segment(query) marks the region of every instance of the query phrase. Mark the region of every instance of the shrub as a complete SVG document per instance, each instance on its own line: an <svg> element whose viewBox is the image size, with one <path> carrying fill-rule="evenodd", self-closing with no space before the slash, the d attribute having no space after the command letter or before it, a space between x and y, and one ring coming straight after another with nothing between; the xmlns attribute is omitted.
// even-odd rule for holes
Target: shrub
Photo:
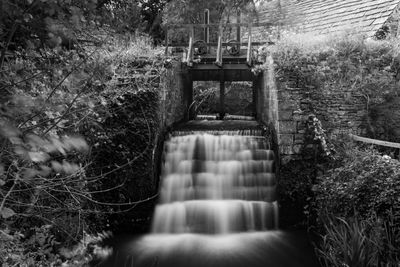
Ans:
<svg viewBox="0 0 400 267"><path fill-rule="evenodd" d="M282 227L303 227L309 225L309 203L313 197L313 193L311 189L315 178L317 169L313 161L295 161L285 165L280 168L280 178L278 182L278 186L280 210L280 219Z"/></svg>
<svg viewBox="0 0 400 267"><path fill-rule="evenodd" d="M71 248L63 247L60 242L56 242L56 238L51 232L52 225L44 225L40 227L34 227L29 235L24 235L19 232L10 233L8 230L4 231L0 231L0 263L2 267L17 266L76 266L90 266L89 264L101 261L111 253L112 249L103 245L103 241L111 236L106 232L95 235L90 235L85 233L80 242Z"/></svg>
<svg viewBox="0 0 400 267"><path fill-rule="evenodd" d="M353 218L346 220L342 218L333 218L328 216L324 225L326 234L322 236L322 241L317 251L319 257L324 266L333 266L337 267L344 266L360 267L369 266L378 266L380 249L379 244L374 242L379 235L381 229L379 226L366 221L359 222L357 219Z"/></svg>
<svg viewBox="0 0 400 267"><path fill-rule="evenodd" d="M395 39L381 40L372 40L353 32L340 34L320 36L312 36L308 34L283 34L281 39L273 46L268 47L260 51L262 58L270 54L274 60L277 80L287 88L304 88L301 110L315 113L323 122L325 127L333 129L331 133L349 130L356 133L363 132L368 133L373 138L382 138L389 141L396 141L399 137L399 131L395 128L399 123L399 110L396 99L399 95L400 61L398 56L400 51L399 41ZM342 106L360 104L359 118L355 119L347 124L346 109ZM326 115L326 106L332 107L329 99L339 99L345 105L332 109L331 114ZM351 114L350 118L356 118L356 114ZM267 66L261 66L264 70Z"/></svg>
<svg viewBox="0 0 400 267"><path fill-rule="evenodd" d="M344 266L342 265L332 265L342 261L350 266L393 266L400 258L400 203L399 199L400 191L400 162L387 156L382 156L370 149L351 148L347 150L341 166L333 169L318 178L317 183L313 189L315 196L314 204L323 235L322 244L319 252L328 266ZM375 247L378 255L374 255L375 252L371 252L371 248Z"/></svg>
<svg viewBox="0 0 400 267"><path fill-rule="evenodd" d="M31 232L51 224L44 234L58 242L62 241L65 246L76 244L82 238L85 231L92 232L97 223L92 216L104 218L111 214L121 212L119 203L132 201L141 198L149 191L151 181L138 176L142 182L138 187L142 194L135 194L131 188L130 196L123 200L117 192L124 185L120 181L126 179L134 160L125 166L126 153L138 158L152 137L149 128L153 129L157 121L156 103L158 95L155 90L150 93L141 89L157 78L151 77L148 83L137 83L129 92L117 85L125 78L136 74L138 69L144 70L139 74L144 77L160 75L165 63L159 56L160 49L151 49L147 36L134 40L130 36L123 38L119 35L101 35L105 32L100 30L92 33L97 37L101 37L105 43L82 43L75 49L65 50L58 46L53 49L37 46L26 49L14 47L12 53L4 46L1 52L7 52L7 56L0 64L0 89L5 93L0 96L0 233L11 239L6 244L8 251L22 251L18 257L23 261L29 258L27 245L30 236L37 236ZM102 126L114 127L115 131L110 130L105 137L120 145L117 157L108 158L105 164L96 169L100 165L93 164L93 156L101 152L95 144L102 141L94 138L104 133ZM116 128L124 130L124 125L117 125L121 117L129 119L133 126L124 133L132 133L131 138L136 140L136 144L117 142L124 138L116 132ZM110 170L116 175L115 169L119 170L119 178L100 189L90 185L116 177L104 174L104 168L111 166ZM130 102L117 100L125 94L140 98L140 105L130 108ZM114 199L107 199L106 203L99 202L95 195L100 192L113 192ZM150 171L145 164L138 164L137 169L146 173ZM41 261L57 261L45 255ZM109 146L107 155L116 155ZM147 56L151 59L137 60L142 56ZM133 85L133 80L123 81ZM99 230L103 230L106 224L102 224ZM130 205L130 210L136 205ZM112 162L113 159L121 162Z"/></svg>
<svg viewBox="0 0 400 267"><path fill-rule="evenodd" d="M344 160L344 165L330 171L325 175L319 178L317 185L313 188L316 194L316 203L319 209L327 209L334 214L341 216L349 217L357 214L362 218L367 218L375 213L379 216L386 219L391 209L400 220L400 204L398 197L400 194L400 162L387 156L381 156L375 152L370 150L366 151L355 149L348 153L348 158Z"/></svg>

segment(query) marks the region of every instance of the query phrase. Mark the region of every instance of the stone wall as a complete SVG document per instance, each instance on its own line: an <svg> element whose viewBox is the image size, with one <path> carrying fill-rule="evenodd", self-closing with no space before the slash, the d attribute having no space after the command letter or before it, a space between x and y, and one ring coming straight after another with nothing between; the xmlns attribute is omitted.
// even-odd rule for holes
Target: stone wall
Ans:
<svg viewBox="0 0 400 267"><path fill-rule="evenodd" d="M186 115L186 105L187 107L186 99L184 93L184 88L185 84L180 62L175 61L170 68L168 68L163 72L161 77L159 89L160 104L160 119L162 128L171 126L175 123L180 121L184 119Z"/></svg>
<svg viewBox="0 0 400 267"><path fill-rule="evenodd" d="M366 101L364 96L351 91L351 89L342 88L340 91L329 88L322 90L312 87L298 87L289 79L277 83L278 90L279 112L279 127L278 136L280 149L282 157L291 158L298 158L303 148L306 133L308 117L313 114L321 121L323 129L325 129L328 137L332 139L338 138L343 134L350 134L365 135L365 121L367 116Z"/></svg>
<svg viewBox="0 0 400 267"><path fill-rule="evenodd" d="M305 86L299 83L298 77L287 73L274 78L273 63L272 59L270 59L268 70L264 71L259 92L258 109L258 113L260 118L263 122L273 126L276 131L276 140L279 146L279 153L283 164L293 159L303 159L302 151L307 146L306 137L307 122L310 115L313 114L321 121L323 129L325 130L328 137L332 139L340 138L342 134L347 134L351 133L359 135L365 135L366 131L366 121L367 115L366 100L363 95L352 90L350 85L346 88L335 88L335 84L321 88L314 86Z"/></svg>

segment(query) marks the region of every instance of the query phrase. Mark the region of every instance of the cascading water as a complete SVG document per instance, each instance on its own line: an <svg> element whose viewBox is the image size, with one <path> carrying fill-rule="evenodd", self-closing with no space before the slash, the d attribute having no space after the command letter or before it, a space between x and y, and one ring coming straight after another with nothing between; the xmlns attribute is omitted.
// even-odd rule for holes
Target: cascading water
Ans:
<svg viewBox="0 0 400 267"><path fill-rule="evenodd" d="M100 266L163 267L308 267L317 266L311 252L311 247L304 236L278 230L278 205L276 199L275 157L273 151L269 149L269 144L256 122L239 122L219 121L197 122L193 121L186 124L187 128L172 133L164 148L164 162L162 170L159 202L154 211L151 233L134 239L130 238L125 242L115 247L113 256ZM230 131L212 130L221 126L233 129L239 125L248 125L250 130Z"/></svg>
<svg viewBox="0 0 400 267"><path fill-rule="evenodd" d="M259 231L277 229L278 225L278 206L276 200L276 179L274 173L274 152L270 150L265 138L261 136L237 135L237 131L228 132L224 131L213 135L204 132L192 133L178 132L167 142L165 152L165 162L163 168L162 183L160 195L160 204L156 207L152 229L152 233L191 233L224 234L251 231Z"/></svg>

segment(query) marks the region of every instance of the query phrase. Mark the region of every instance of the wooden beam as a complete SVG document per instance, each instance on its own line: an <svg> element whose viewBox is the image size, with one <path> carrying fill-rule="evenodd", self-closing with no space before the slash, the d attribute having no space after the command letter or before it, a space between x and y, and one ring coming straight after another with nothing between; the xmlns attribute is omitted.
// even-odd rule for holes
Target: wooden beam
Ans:
<svg viewBox="0 0 400 267"><path fill-rule="evenodd" d="M236 28L236 41L240 42L239 43L240 46L241 38L241 28L242 27L238 26ZM241 13L239 9L237 12L237 24L240 24L241 22Z"/></svg>
<svg viewBox="0 0 400 267"><path fill-rule="evenodd" d="M257 99L258 101L258 96L259 80L257 76L256 75L253 79L252 84L252 96L253 112L253 116L257 119L258 104Z"/></svg>
<svg viewBox="0 0 400 267"><path fill-rule="evenodd" d="M168 35L168 29L166 29L165 38L165 43L166 41L165 46L165 54L167 57L168 53L168 49L169 45L168 47L169 42Z"/></svg>
<svg viewBox="0 0 400 267"><path fill-rule="evenodd" d="M246 62L248 66L251 66L252 64L252 28L251 23L248 28L249 28L248 44L247 51L247 57Z"/></svg>
<svg viewBox="0 0 400 267"><path fill-rule="evenodd" d="M225 86L224 73L222 70L220 73L220 99L219 114L221 121L224 118L225 114Z"/></svg>
<svg viewBox="0 0 400 267"><path fill-rule="evenodd" d="M385 141L368 138L362 137L356 135L350 134L350 136L353 140L362 142L377 145L389 147L396 148L400 149L400 143L397 143Z"/></svg>
<svg viewBox="0 0 400 267"><path fill-rule="evenodd" d="M189 39L189 42L188 53L186 61L189 66L191 66L193 62L193 57L194 53L193 52L193 40L191 36Z"/></svg>
<svg viewBox="0 0 400 267"><path fill-rule="evenodd" d="M204 14L204 24L208 25L210 22L210 17L209 13L210 15L209 9L205 9ZM204 41L207 43L209 43L210 40L209 31L210 30L209 27L205 27L207 28L204 28Z"/></svg>
<svg viewBox="0 0 400 267"><path fill-rule="evenodd" d="M188 45L188 43L169 43L168 46L177 47L187 47ZM252 42L252 46L260 46L268 44L268 42L260 42L256 41L258 42ZM206 44L209 46L214 46L214 47L218 46L218 42L207 42ZM226 42L222 42L222 45L225 46L235 44L235 42L229 42L231 43ZM239 42L238 43L239 45Z"/></svg>
<svg viewBox="0 0 400 267"><path fill-rule="evenodd" d="M251 67L250 69L247 64L243 63L239 64L235 64L225 63L224 64L220 66L219 66L216 61L215 64L194 64L193 68L190 69L201 70L217 70L221 69L226 70L247 70L251 71Z"/></svg>
<svg viewBox="0 0 400 267"><path fill-rule="evenodd" d="M191 74L189 75L188 76L188 105L189 103L188 110L188 114L189 120L191 120L195 119L195 104L194 100L193 83L193 78Z"/></svg>
<svg viewBox="0 0 400 267"><path fill-rule="evenodd" d="M208 28L206 27L216 28L220 27L220 24L218 23L211 23L209 24L173 24L167 25L165 26L169 29L184 28L192 28L190 27L199 28ZM246 27L250 24L246 23L228 23L226 24L222 24L222 26L227 27ZM253 23L252 26L255 27L271 27L275 25L272 23L266 22L262 22L260 23Z"/></svg>
<svg viewBox="0 0 400 267"><path fill-rule="evenodd" d="M216 59L215 64L220 67L222 67L222 37L220 34L218 37L218 45Z"/></svg>

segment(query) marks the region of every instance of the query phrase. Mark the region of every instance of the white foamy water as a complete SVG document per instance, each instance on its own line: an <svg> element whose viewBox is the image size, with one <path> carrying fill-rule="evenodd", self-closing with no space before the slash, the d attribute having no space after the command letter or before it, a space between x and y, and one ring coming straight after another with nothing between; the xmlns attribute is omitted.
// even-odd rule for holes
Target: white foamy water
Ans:
<svg viewBox="0 0 400 267"><path fill-rule="evenodd" d="M227 132L216 134L187 132L187 134L179 133L174 134L165 146L161 182L160 201L155 210L152 228L152 232L157 234L188 233L225 234L253 231L273 230L278 228L278 206L276 200L276 179L274 173L274 152L270 150L265 138L261 136L245 136Z"/></svg>

